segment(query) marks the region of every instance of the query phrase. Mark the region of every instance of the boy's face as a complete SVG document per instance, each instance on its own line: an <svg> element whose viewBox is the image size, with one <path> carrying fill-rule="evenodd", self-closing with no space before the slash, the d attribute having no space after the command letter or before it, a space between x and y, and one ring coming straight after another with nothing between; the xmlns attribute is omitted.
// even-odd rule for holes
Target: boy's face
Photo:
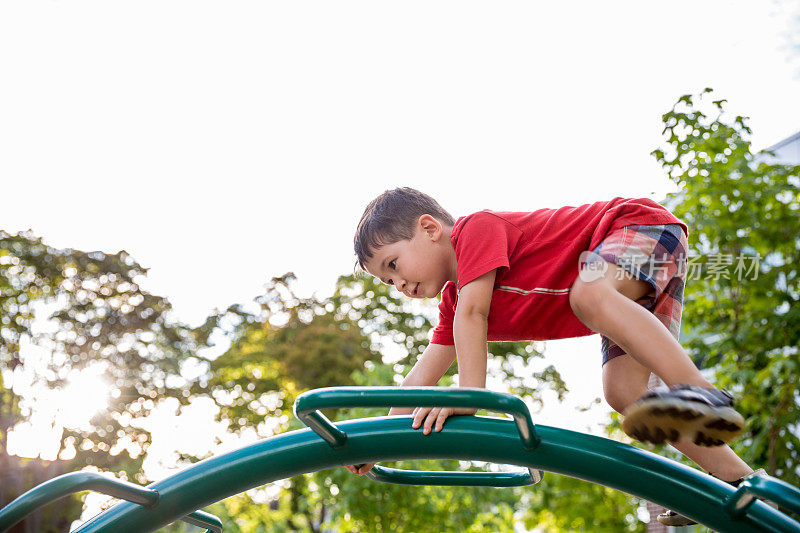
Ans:
<svg viewBox="0 0 800 533"><path fill-rule="evenodd" d="M399 291L412 298L432 298L439 294L447 281L451 278L450 255L451 245L440 221L429 215L424 215L418 220L413 238L381 246L374 250L373 256L365 265L367 272L389 285L394 285Z"/></svg>

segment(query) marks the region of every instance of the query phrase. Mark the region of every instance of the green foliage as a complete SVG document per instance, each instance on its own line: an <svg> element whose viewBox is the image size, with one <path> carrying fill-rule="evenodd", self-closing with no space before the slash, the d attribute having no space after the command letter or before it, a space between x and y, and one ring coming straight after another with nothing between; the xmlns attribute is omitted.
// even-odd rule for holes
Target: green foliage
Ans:
<svg viewBox="0 0 800 533"><path fill-rule="evenodd" d="M19 405L20 398L9 388L5 388L2 372L0 372L0 443L7 444L8 430L21 418L21 411Z"/></svg>
<svg viewBox="0 0 800 533"><path fill-rule="evenodd" d="M457 531L480 530L490 524L493 531L513 531L515 507L519 500L518 490L470 487L407 486L386 484L378 485L373 481L363 477L354 476L343 468L327 472L331 483L339 488L337 504L332 520L338 530L377 531L440 531L444 529ZM459 461L407 461L400 463L386 463L400 468L447 470L459 470Z"/></svg>
<svg viewBox="0 0 800 533"><path fill-rule="evenodd" d="M610 488L569 477L546 472L542 483L526 491L526 512L524 516L524 525L529 528L537 527L545 531L591 531L596 532L645 531L646 523L639 520L637 511L644 506L646 502Z"/></svg>
<svg viewBox="0 0 800 533"><path fill-rule="evenodd" d="M282 429L292 417L291 409L297 395L305 390L351 383L350 374L364 367L365 362L379 360L379 355L371 349L370 341L347 314L328 312L328 303L314 298L302 299L295 295L292 285L295 279L291 273L271 280L264 295L258 299L262 310L257 314L250 314L239 308L229 310L239 321L232 334L232 345L226 352L211 363L208 384L198 390L212 395L220 407L219 418L228 421L233 431L239 431L246 427L255 427L267 420L283 419Z"/></svg>
<svg viewBox="0 0 800 533"><path fill-rule="evenodd" d="M434 324L431 318L432 313L430 308L418 303L413 304L403 297L394 288L384 284L372 276L361 276L351 275L340 277L333 295L329 300L333 312L342 319L346 317L359 327L371 341L377 350L385 349L388 343L401 348L407 353L407 358L400 362L404 369L410 369L424 350L428 343L428 335Z"/></svg>
<svg viewBox="0 0 800 533"><path fill-rule="evenodd" d="M665 117L666 146L653 153L681 190L670 198L675 214L689 225L690 254L701 272L687 282L684 316L689 347L699 364L715 370L718 385L735 391L739 400L738 406L748 421L746 433L733 447L746 460L795 485L800 481L800 441L796 432L800 421L800 396L797 390L800 336L800 167L776 163L766 154L753 154L749 139L751 132L743 116L728 117L724 112L725 100L706 102L710 88L699 95L684 95ZM729 264L727 269L710 270L714 265Z"/></svg>

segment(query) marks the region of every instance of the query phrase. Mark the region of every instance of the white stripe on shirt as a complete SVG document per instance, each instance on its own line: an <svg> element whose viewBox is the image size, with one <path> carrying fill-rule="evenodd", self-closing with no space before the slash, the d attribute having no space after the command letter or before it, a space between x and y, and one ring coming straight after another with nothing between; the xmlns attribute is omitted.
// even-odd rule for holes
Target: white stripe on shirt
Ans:
<svg viewBox="0 0 800 533"><path fill-rule="evenodd" d="M563 289L536 288L529 290L508 286L497 286L495 289L524 295L535 294L551 294L555 295L568 294L570 290L569 288Z"/></svg>

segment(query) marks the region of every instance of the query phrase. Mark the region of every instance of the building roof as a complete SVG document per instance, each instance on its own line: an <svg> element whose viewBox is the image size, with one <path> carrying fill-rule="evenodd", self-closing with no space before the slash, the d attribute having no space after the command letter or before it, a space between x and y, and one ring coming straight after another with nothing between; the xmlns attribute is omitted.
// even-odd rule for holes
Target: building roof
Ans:
<svg viewBox="0 0 800 533"><path fill-rule="evenodd" d="M800 142L800 130L798 132L775 144L765 149L769 151L774 151L794 142Z"/></svg>

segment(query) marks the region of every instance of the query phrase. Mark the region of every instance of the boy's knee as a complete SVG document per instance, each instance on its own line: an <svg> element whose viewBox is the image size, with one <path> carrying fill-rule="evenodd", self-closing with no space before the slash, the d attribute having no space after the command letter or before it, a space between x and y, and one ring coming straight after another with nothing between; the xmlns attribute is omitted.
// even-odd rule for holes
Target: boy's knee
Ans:
<svg viewBox="0 0 800 533"><path fill-rule="evenodd" d="M569 295L569 302L572 310L578 318L583 321L590 320L595 313L599 312L603 297L606 288L601 280L586 282L578 278L572 285Z"/></svg>

